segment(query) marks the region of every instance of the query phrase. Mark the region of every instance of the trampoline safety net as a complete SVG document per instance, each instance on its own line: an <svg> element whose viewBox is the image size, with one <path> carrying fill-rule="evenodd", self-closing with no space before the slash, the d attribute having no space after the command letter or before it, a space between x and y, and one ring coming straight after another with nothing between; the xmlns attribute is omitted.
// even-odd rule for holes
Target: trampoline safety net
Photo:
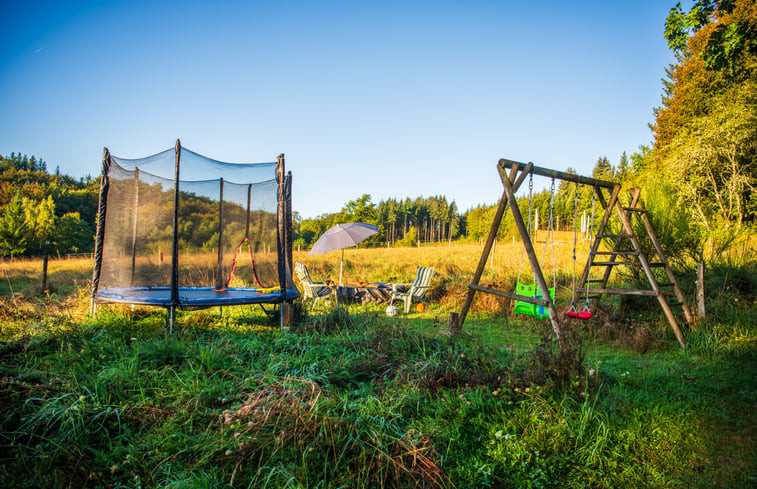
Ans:
<svg viewBox="0 0 757 489"><path fill-rule="evenodd" d="M175 307L291 301L299 295L293 283L288 259L291 255L291 212L290 175L283 177L283 155L274 163L225 163L208 158L184 148L177 142L176 147L145 158L127 159L114 156L105 149L93 281L93 301L98 302L117 302Z"/></svg>

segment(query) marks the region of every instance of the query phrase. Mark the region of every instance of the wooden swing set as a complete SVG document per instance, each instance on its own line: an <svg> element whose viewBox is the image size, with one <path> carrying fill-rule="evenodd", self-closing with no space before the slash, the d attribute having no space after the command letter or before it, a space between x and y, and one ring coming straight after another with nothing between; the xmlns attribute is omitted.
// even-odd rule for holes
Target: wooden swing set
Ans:
<svg viewBox="0 0 757 489"><path fill-rule="evenodd" d="M548 287L531 239L531 192L533 175L552 177L552 191L548 229L552 233L552 215L555 179L576 183L575 213L577 209L577 185L587 185L593 188L594 196L604 210L602 218L594 236L587 261L577 282L574 270L572 306L564 314L570 318L588 320L595 313L602 295L631 295L656 297L680 345L685 348L686 342L672 309L681 306L686 323L694 322L691 311L668 263L640 198L640 188L631 188L629 205L625 206L619 200L621 184L535 166L501 158L497 167L504 191L499 203L473 279L469 286L463 307L457 319L457 327L461 329L477 291L516 300L514 312L549 319L557 339L561 337L561 320L555 307L555 287ZM515 293L481 286L479 283L507 206L509 207L532 269L534 284L520 284L520 271ZM609 288L608 282L614 266L641 267L649 284L649 289ZM514 194L529 177L529 212L528 225L524 220ZM618 233L612 233L608 225L613 211L620 218L621 228ZM576 297L586 298L583 310L578 311L575 306ZM660 282L653 271L657 268L664 269L664 279ZM638 236L632 227L634 218L641 224ZM589 274L592 268L602 270L593 280ZM574 221L574 264L575 260L575 225ZM601 243L607 243L606 247L600 249ZM554 271L554 253L553 249L553 275Z"/></svg>

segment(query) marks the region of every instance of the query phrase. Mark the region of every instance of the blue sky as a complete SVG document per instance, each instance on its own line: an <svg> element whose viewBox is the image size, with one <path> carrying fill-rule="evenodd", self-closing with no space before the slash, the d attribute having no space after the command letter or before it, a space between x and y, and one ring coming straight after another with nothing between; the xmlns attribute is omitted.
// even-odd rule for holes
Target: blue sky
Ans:
<svg viewBox="0 0 757 489"><path fill-rule="evenodd" d="M0 33L0 154L19 152L45 159L51 171L57 166L70 176L98 175L103 146L118 156L136 159L172 147L177 137L190 149L213 158L228 161L271 161L284 152L293 175L293 208L306 218L339 210L344 203L368 192L375 202L391 197L445 195L464 210L480 203L494 203L503 192L494 167L501 156L561 170L572 167L587 175L600 155L616 164L623 150L632 153L650 142L654 107L660 104L665 66L675 61L663 38L664 20L674 0L602 1L378 1L262 1L170 2L148 1L32 2L0 0L3 28Z"/></svg>

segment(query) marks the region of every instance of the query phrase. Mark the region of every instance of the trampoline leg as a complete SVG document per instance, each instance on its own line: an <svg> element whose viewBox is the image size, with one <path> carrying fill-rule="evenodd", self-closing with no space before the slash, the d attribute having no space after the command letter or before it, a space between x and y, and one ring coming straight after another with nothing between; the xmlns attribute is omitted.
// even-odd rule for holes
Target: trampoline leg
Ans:
<svg viewBox="0 0 757 489"><path fill-rule="evenodd" d="M171 306L168 310L167 315L167 320L169 332L169 334L173 334L173 327L175 319L175 308Z"/></svg>

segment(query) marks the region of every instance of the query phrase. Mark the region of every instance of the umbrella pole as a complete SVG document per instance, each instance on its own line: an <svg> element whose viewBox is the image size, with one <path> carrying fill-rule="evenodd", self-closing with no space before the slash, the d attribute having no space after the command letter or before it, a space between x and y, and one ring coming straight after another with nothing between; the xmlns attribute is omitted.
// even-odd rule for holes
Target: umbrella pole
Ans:
<svg viewBox="0 0 757 489"><path fill-rule="evenodd" d="M344 248L342 248L341 253L340 269L339 284L340 288L342 285L342 280L343 266L344 252Z"/></svg>

